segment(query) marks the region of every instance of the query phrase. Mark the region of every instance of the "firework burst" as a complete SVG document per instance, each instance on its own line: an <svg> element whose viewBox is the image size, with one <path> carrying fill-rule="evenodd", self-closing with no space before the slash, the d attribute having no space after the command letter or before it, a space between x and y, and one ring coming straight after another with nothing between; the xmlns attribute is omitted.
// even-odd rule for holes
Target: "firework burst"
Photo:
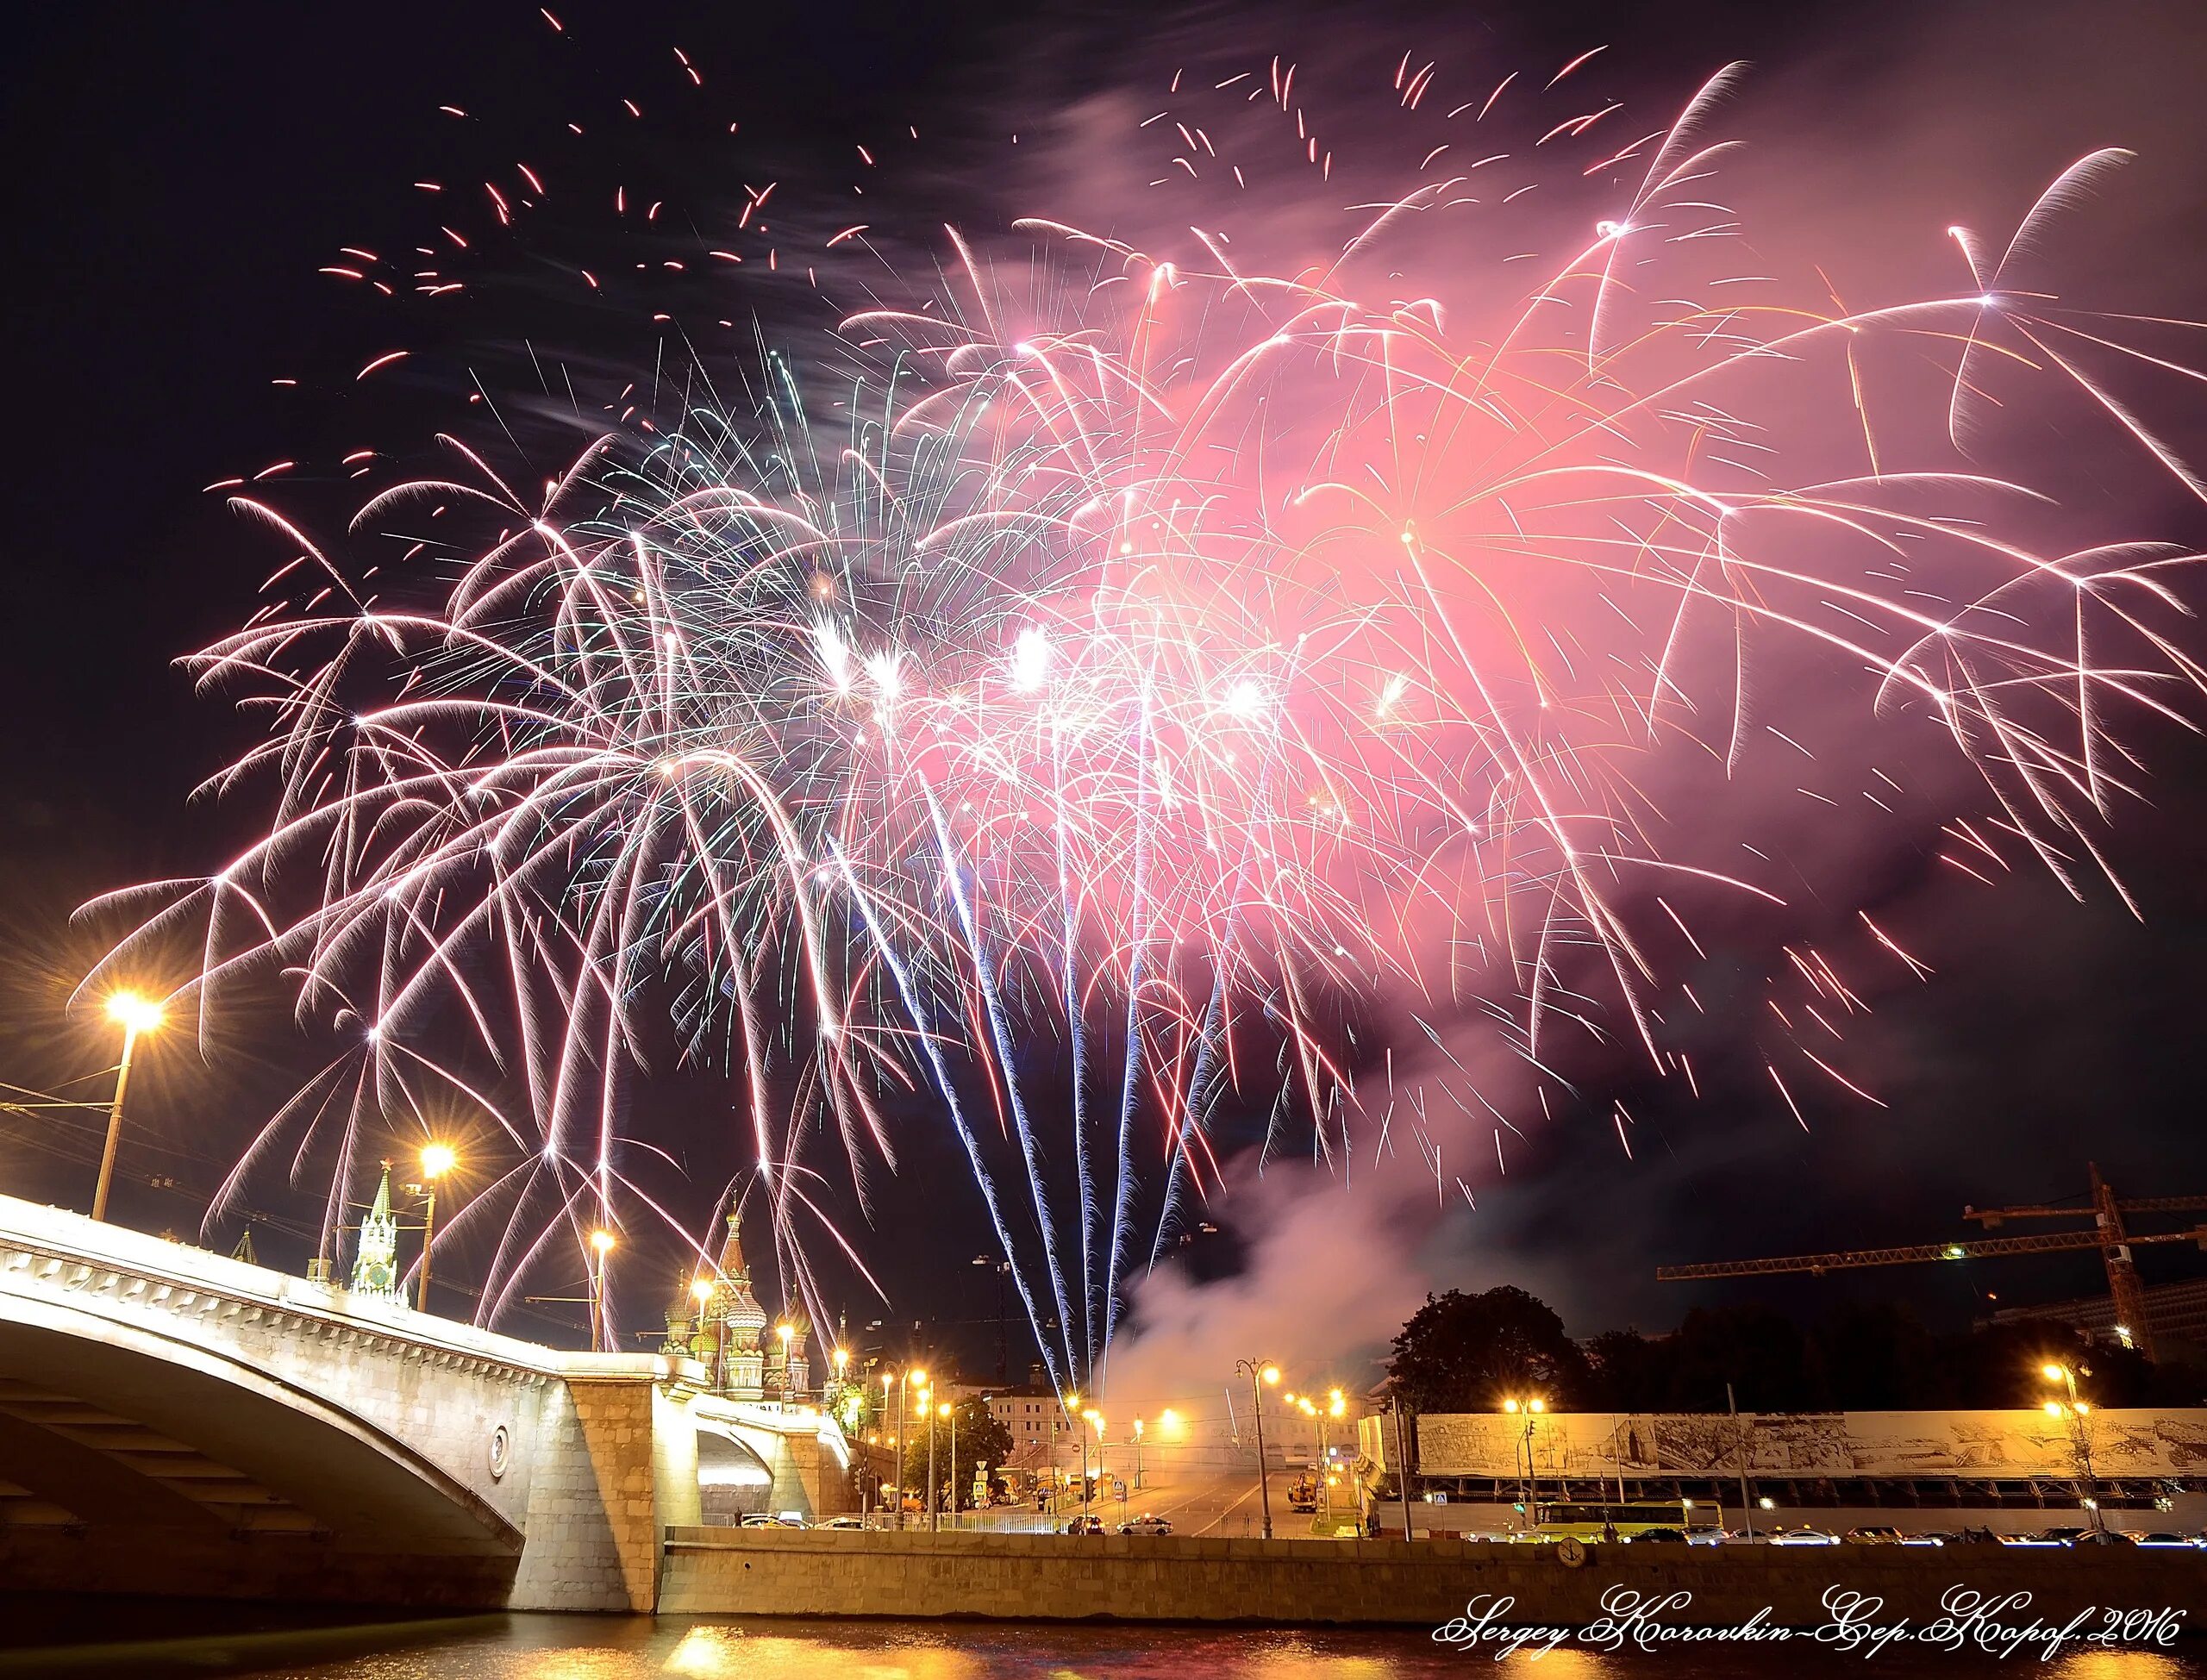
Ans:
<svg viewBox="0 0 2207 1680"><path fill-rule="evenodd" d="M246 1150L232 1178L328 1159L328 1227L391 1133L445 1093L481 1106L509 1140L505 1174L439 1233L484 1252L486 1318L599 1224L688 1226L631 1169L658 1146L624 1121L658 1018L672 1020L682 1057L731 1071L730 1106L791 1290L824 1322L822 1255L869 1275L857 1227L916 1113L955 1134L1044 1353L1064 1383L1091 1380L1135 1279L1222 1177L1221 1115L1266 1113L1264 1150L1306 1152L1341 1176L1411 1140L1440 1190L1462 1180L1381 1054L1415 1021L1451 1064L1449 1102L1492 1105L1427 1019L1466 1020L1550 1086L1573 1043L1622 1041L1666 1076L1695 1077L1664 1031L1697 904L1783 905L1782 871L1754 871L1665 806L1674 762L1739 778L1760 753L1813 753L1757 715L1757 672L1813 666L1835 726L1941 741L1991 805L1954 813L1957 846L2021 845L2075 889L2140 769L2124 725L2183 713L2202 673L2180 641L2185 549L2135 540L2044 553L2024 540L2043 494L1970 467L1957 448L1993 390L2077 391L2194 495L2202 483L2095 366L2168 369L2144 344L2181 324L2085 315L2027 281L2048 224L2121 159L2098 153L2057 180L1999 257L1966 234L1955 294L1860 310L1799 303L1750 271L1713 182L1727 147L1704 135L1727 72L1667 127L1594 156L1614 208L1529 286L1482 222L1510 201L1499 153L1355 210L1323 262L1255 272L1217 228L1163 255L1054 218L1025 222L1018 260L948 237L938 279L845 314L816 351L761 350L731 402L694 350L682 398L627 410L549 476L447 434L450 468L376 490L339 546L320 544L258 495L237 498L293 553L259 614L189 662L272 727L214 785L268 801L264 831L212 877L118 894L144 918L110 965L191 928L200 959L182 995L209 1017L278 977L334 1052ZM1833 1046L1858 996L1825 954L1790 945L1770 1002L1794 1047L1768 1074L1796 1115L1804 1080L1874 1102ZM1335 167L1278 65L1210 91L1294 123L1305 193L1327 194ZM1937 370L1937 430L1872 417L1880 357ZM1182 99L1186 176L1243 176ZM489 195L502 228L545 194L528 171ZM1415 112L1436 74L1404 63L1396 102ZM1552 128L1542 143L1585 144L1611 106ZM1890 961L1922 965L1868 923Z"/></svg>

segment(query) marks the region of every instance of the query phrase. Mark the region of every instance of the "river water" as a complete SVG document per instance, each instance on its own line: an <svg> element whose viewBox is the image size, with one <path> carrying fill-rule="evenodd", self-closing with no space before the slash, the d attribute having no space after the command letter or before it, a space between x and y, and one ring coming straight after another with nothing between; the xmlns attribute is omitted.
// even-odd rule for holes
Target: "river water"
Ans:
<svg viewBox="0 0 2207 1680"><path fill-rule="evenodd" d="M1063 1680L1428 1680L1428 1677L1503 1674L1515 1680L1813 1680L1860 1673L1894 1680L2012 1673L2065 1680L2207 1680L2207 1642L2189 1639L2166 1652L2070 1647L2048 1661L1893 1647L1871 1658L1800 1646L1614 1654L1564 1646L1541 1657L1447 1649L1417 1630L1304 1631L1156 1625L500 1615L304 1627L206 1607L196 1611L85 1600L1 1602L0 1677L298 1677L300 1680L997 1680L1004 1676Z"/></svg>

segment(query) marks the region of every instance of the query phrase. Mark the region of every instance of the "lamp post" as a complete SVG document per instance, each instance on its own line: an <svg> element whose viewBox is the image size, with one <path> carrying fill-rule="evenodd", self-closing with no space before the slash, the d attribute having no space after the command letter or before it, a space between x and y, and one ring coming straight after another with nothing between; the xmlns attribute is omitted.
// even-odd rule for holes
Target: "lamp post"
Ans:
<svg viewBox="0 0 2207 1680"><path fill-rule="evenodd" d="M1133 1421L1133 1444L1135 1453L1134 1480L1133 1485L1135 1490L1141 1490L1144 1484L1142 1449L1144 1433L1144 1421L1137 1416Z"/></svg>
<svg viewBox="0 0 2207 1680"><path fill-rule="evenodd" d="M1105 1480L1104 1448L1104 1418L1098 1409L1091 1408L1083 1412L1083 1419L1096 1433L1095 1474L1097 1496L1101 1497ZM1084 1446L1087 1438L1084 1433Z"/></svg>
<svg viewBox="0 0 2207 1680"><path fill-rule="evenodd" d="M1051 1510L1057 1511L1057 1496L1065 1490L1057 1485L1057 1439L1060 1435L1060 1421L1071 1421L1081 1405L1081 1390L1076 1389L1065 1396L1057 1396L1057 1416L1051 1419ZM1081 1458L1082 1475L1086 1477L1086 1455ZM1081 1481L1081 1494L1085 1497L1089 1484Z"/></svg>
<svg viewBox="0 0 2207 1680"><path fill-rule="evenodd" d="M1332 1515L1332 1468L1327 1426L1329 1419L1339 1419L1344 1416L1346 1409L1345 1396L1341 1389L1331 1389L1323 1407L1313 1406L1311 1414L1316 1417L1320 1452L1319 1461L1324 1515L1329 1524Z"/></svg>
<svg viewBox="0 0 2207 1680"><path fill-rule="evenodd" d="M603 1339L607 1257L617 1244L611 1231L601 1227L591 1231L589 1240L597 1258L594 1267L588 1268L590 1281L589 1296L591 1351L597 1351Z"/></svg>
<svg viewBox="0 0 2207 1680"><path fill-rule="evenodd" d="M887 1417L889 1391L894 1386L897 1386L898 1425L895 1437L895 1527L901 1530L903 1525L903 1415L905 1406L905 1396L896 1374L885 1371L880 1377L885 1392L883 1405L884 1422Z"/></svg>
<svg viewBox="0 0 2207 1680"><path fill-rule="evenodd" d="M939 1407L938 1416L947 1419L950 1426L949 1463L949 1505L953 1529L958 1527L959 1499L959 1460L956 1444L956 1413L954 1406L947 1402Z"/></svg>
<svg viewBox="0 0 2207 1680"><path fill-rule="evenodd" d="M2065 1418L2070 1425L2076 1469L2080 1473L2073 1478L2081 1505L2090 1512L2095 1532L2106 1533L2105 1520L2098 1497L2089 1439L2091 1404L2079 1397L2075 1371L2065 1365L2049 1363L2042 1367L2041 1374L2048 1383L2060 1382L2065 1386L2066 1400L2048 1400L2043 1407L2048 1415Z"/></svg>
<svg viewBox="0 0 2207 1680"><path fill-rule="evenodd" d="M919 1409L921 1417L928 1422L928 1477L926 1513L930 1533L938 1531L937 1438L935 1431L931 1388L923 1386L919 1392Z"/></svg>
<svg viewBox="0 0 2207 1680"><path fill-rule="evenodd" d="M1268 1482L1262 1421L1261 1391L1264 1384L1278 1385L1280 1375L1278 1366L1271 1362L1254 1359L1243 1359L1236 1361L1235 1371L1248 1375L1252 1385L1253 1411L1257 1454L1257 1473L1262 1516L1262 1530L1265 1539L1274 1538L1269 1503Z"/></svg>
<svg viewBox="0 0 2207 1680"><path fill-rule="evenodd" d="M125 1097L135 1043L140 1034L158 1028L165 1016L159 1003L125 990L109 998L106 1006L108 1016L122 1027L124 1037L91 1213L93 1221L104 1221L118 1146Z"/></svg>
<svg viewBox="0 0 2207 1680"><path fill-rule="evenodd" d="M1092 1500L1092 1488L1089 1471L1088 1434L1085 1426L1088 1413L1084 1411L1072 1420L1080 1445L1081 1455L1081 1506L1084 1512L1090 1508ZM1078 1394L1072 1397L1077 1404Z"/></svg>
<svg viewBox="0 0 2207 1680"><path fill-rule="evenodd" d="M1525 1421L1522 1440L1525 1468L1524 1487L1527 1527L1535 1526L1537 1485L1534 1445L1536 1417L1545 1412L1545 1400L1539 1396L1527 1398L1509 1397L1504 1402L1504 1412L1514 1415L1522 1415Z"/></svg>
<svg viewBox="0 0 2207 1680"><path fill-rule="evenodd" d="M785 1321L776 1325L776 1333L781 1344L783 1362L782 1368L785 1408L788 1408L793 1402L793 1371L791 1358L794 1332L794 1327Z"/></svg>
<svg viewBox="0 0 2207 1680"><path fill-rule="evenodd" d="M1397 1483L1402 1511L1403 1537L1406 1542L1414 1539L1410 1508L1410 1463L1404 1419L1406 1403L1400 1378L1391 1377L1388 1383L1390 1402L1389 1408L1393 1419L1397 1464Z"/></svg>
<svg viewBox="0 0 2207 1680"><path fill-rule="evenodd" d="M903 1373L899 1387L897 1472L897 1527L900 1531L904 1526L905 1465L904 1460L905 1437L908 1432L910 1396L915 1389L925 1391L928 1374L922 1370L909 1370Z"/></svg>
<svg viewBox="0 0 2207 1680"><path fill-rule="evenodd" d="M416 1298L419 1311L428 1312L432 1248L436 1214L436 1181L456 1164L456 1153L449 1145L434 1141L422 1148L420 1158L423 1183L417 1189L425 1200L424 1239Z"/></svg>

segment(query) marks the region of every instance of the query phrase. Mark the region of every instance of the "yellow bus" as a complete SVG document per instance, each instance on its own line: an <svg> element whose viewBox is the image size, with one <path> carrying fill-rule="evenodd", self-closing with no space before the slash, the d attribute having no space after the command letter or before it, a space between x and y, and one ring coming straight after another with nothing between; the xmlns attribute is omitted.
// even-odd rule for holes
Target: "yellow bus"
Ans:
<svg viewBox="0 0 2207 1680"><path fill-rule="evenodd" d="M1531 1533L1543 1541L1572 1538L1585 1541L1642 1539L1653 1533L1659 1538L1697 1538L1717 1529L1719 1514L1715 1507L1682 1499L1674 1501L1596 1503L1585 1502L1539 1502L1533 1507Z"/></svg>

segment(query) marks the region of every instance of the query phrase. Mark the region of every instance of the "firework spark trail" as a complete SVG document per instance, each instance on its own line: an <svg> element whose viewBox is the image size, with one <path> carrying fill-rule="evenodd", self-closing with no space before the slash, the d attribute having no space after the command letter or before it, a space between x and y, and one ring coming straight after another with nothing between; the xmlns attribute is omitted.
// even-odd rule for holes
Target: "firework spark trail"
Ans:
<svg viewBox="0 0 2207 1680"><path fill-rule="evenodd" d="M761 346L751 402L723 403L703 357L603 404L613 422L528 497L479 451L441 433L460 471L410 476L366 497L348 534L406 546L355 571L254 496L236 504L294 550L259 613L189 662L203 685L242 687L270 734L209 785L270 789L266 831L207 880L134 888L101 904L141 918L103 968L128 967L199 921L191 1000L203 1023L270 976L339 1047L245 1149L225 1198L288 1143L295 1178L329 1160L328 1228L393 1122L458 1095L491 1115L518 1158L439 1240L496 1226L485 1316L597 1224L661 1223L686 1255L703 1247L631 1169L655 1150L623 1124L653 1011L672 1019L685 1060L725 1063L786 1288L827 1322L818 1236L864 1270L830 1203L831 1171L865 1215L907 1098L932 1096L958 1140L1053 1377L1085 1385L1106 1361L1154 1207L1153 1267L1191 1197L1218 1186L1217 1118L1270 1109L1261 1157L1294 1126L1344 1183L1403 1126L1446 1194L1436 1105L1507 1119L1422 1014L1412 1015L1450 1067L1398 1109L1386 1014L1403 1001L1464 1015L1559 1090L1556 1040L1635 1044L1661 1073L1693 1071L1665 1041L1675 947L1706 962L1693 907L1787 900L1662 810L1672 759L1747 780L1765 733L1816 767L1818 752L1755 709L1766 646L1850 673L1846 699L1890 729L1935 728L1982 784L1997 825L2073 891L2109 868L2101 833L2143 772L2126 724L2189 716L2207 671L2185 646L2185 548L2119 540L2054 554L2001 534L2042 494L1950 458L1916 465L1907 429L1869 416L1881 349L1941 360L1936 428L1955 447L1985 433L1994 385L2037 374L2076 391L2178 484L2207 493L2135 398L2091 376L2090 357L2198 379L2139 335L2189 324L2083 313L2035 285L2049 231L2125 154L2092 153L2041 196L1998 257L1957 230L1971 291L1853 310L1741 298L1734 227L1706 184L1731 142L1702 140L1730 70L1661 128L1585 172L1649 160L1588 241L1499 310L1412 294L1404 275L1483 207L1461 172L1365 204L1328 260L1270 275L1210 228L1189 261L1035 217L1020 262L991 262L953 231L940 290L847 312L818 359L842 384L848 439L830 440L797 359ZM1769 979L1791 1063L1757 1054L1791 1125L1814 1087L1880 1102L1830 1048L1857 996L1807 945ZM1297 167L1334 178L1280 66L1211 91L1294 128ZM1772 393L1820 392L1828 374L1835 425L1803 428ZM1188 117L1186 177L1199 178L1226 127ZM1404 62L1394 93L1413 114L1442 72ZM1388 1053L1384 1114L1356 1090L1375 1042ZM1573 144L1614 104L1550 128L1542 145ZM490 191L501 229L545 192ZM397 349L359 371L390 380L422 362ZM1983 856L2008 866L1963 812L1950 830ZM1877 951L1929 973L1865 915ZM1063 1073L1069 1123L1036 1104ZM333 276L375 273L365 244ZM862 226L825 242L870 252Z"/></svg>

